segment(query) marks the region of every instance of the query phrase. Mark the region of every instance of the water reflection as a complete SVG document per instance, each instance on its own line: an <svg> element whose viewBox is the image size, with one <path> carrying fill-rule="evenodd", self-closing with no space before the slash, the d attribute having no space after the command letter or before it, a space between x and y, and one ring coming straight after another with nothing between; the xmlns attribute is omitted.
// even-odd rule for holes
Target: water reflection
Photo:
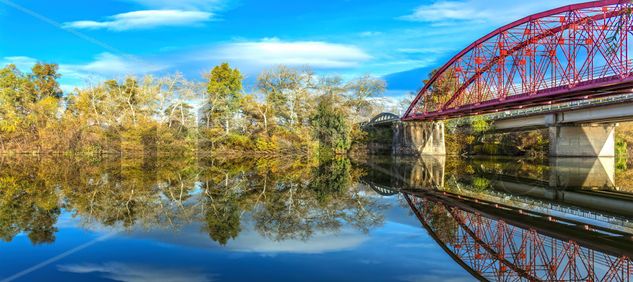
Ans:
<svg viewBox="0 0 633 282"><path fill-rule="evenodd" d="M632 195L617 187L615 181L614 159L553 159L547 164L517 160L481 159L464 160L439 158L373 160L365 163L372 171L363 177L363 181L384 195L393 190L401 193L424 227L439 245L460 265L478 279L500 281L516 280L535 281L629 281L631 277L633 246L633 206Z"/></svg>
<svg viewBox="0 0 633 282"><path fill-rule="evenodd" d="M467 280L474 278L492 280L558 280L629 281L633 267L629 259L633 254L631 189L617 176L628 173L615 170L613 161L608 159L553 159L544 163L513 159L379 158L353 162L345 158L325 160L299 159L251 159L235 161L201 160L190 158L162 159L94 159L18 157L0 159L0 264L0 277L14 279L72 281L90 280L141 281L188 281L301 280L378 281L393 280L410 281ZM322 271L322 264L329 264L328 271Z"/></svg>
<svg viewBox="0 0 633 282"><path fill-rule="evenodd" d="M161 228L178 229L193 222L203 222L204 230L211 239L223 245L237 237L241 230L243 214L248 213L254 222L254 228L263 236L273 240L308 239L317 232L336 232L344 226L351 226L364 232L383 223L381 212L385 207L370 197L363 197L358 189L349 189L361 171L352 167L349 159L337 159L307 165L300 160L289 162L282 160L250 160L227 163L203 163L190 159L162 160L149 167L144 160L105 160L92 163L84 160L22 158L3 161L0 167L0 239L10 241L21 232L26 233L33 244L51 243L55 241L56 223L63 209L68 211L86 226L97 225L127 229L141 226L146 229Z"/></svg>

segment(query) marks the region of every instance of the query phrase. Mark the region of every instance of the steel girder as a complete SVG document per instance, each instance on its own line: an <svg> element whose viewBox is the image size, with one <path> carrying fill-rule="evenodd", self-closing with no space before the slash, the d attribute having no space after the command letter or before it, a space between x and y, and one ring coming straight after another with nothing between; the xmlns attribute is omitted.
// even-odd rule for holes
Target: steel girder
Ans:
<svg viewBox="0 0 633 282"><path fill-rule="evenodd" d="M566 6L526 17L500 28L476 41L459 53L437 71L416 97L402 119L407 120L439 120L558 103L626 92L633 88L633 61L629 57L629 51L633 51L633 35L633 4L628 0L604 0Z"/></svg>

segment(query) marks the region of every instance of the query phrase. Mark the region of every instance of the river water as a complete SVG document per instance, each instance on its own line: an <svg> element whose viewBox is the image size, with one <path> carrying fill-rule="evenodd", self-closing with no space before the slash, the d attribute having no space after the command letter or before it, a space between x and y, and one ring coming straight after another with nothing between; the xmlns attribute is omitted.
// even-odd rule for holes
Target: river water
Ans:
<svg viewBox="0 0 633 282"><path fill-rule="evenodd" d="M552 159L538 162L522 159L393 158L339 159L325 161L284 159L224 161L182 158L92 159L5 157L0 160L0 281L445 281L508 280L627 281L633 279L633 213L633 172L626 163L610 159Z"/></svg>

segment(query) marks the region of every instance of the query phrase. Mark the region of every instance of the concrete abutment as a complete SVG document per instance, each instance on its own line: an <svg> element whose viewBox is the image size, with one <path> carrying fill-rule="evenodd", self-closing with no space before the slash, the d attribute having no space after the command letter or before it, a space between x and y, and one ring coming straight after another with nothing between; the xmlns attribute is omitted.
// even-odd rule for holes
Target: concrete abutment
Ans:
<svg viewBox="0 0 633 282"><path fill-rule="evenodd" d="M565 123L556 123L556 119L548 122L549 134L549 156L554 157L615 157L615 137L616 123L585 124ZM418 121L395 122L392 127L393 132L392 149L393 155L438 156L443 156L447 155L445 140L445 126L443 122Z"/></svg>
<svg viewBox="0 0 633 282"><path fill-rule="evenodd" d="M615 157L615 134L616 124L579 125L571 124L569 125L562 125L550 126L549 131L550 149L549 154L553 157Z"/></svg>

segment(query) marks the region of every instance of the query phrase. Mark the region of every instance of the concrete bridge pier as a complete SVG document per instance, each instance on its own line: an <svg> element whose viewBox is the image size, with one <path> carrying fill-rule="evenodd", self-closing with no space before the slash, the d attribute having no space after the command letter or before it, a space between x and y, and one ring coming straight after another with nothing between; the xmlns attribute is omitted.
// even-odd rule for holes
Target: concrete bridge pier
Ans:
<svg viewBox="0 0 633 282"><path fill-rule="evenodd" d="M446 156L424 156L419 158L411 171L410 179L411 187L427 189L432 188L444 188L446 160Z"/></svg>
<svg viewBox="0 0 633 282"><path fill-rule="evenodd" d="M413 122L396 123L393 128L394 132L393 137L393 155L442 156L446 155L445 142L445 127L443 122L429 122L411 121Z"/></svg>
<svg viewBox="0 0 633 282"><path fill-rule="evenodd" d="M550 156L555 157L615 157L615 132L616 124L591 124L587 125L565 124L563 125L557 125L549 127L550 152Z"/></svg>
<svg viewBox="0 0 633 282"><path fill-rule="evenodd" d="M572 188L574 189L581 188L585 189L590 188L595 188L612 190L616 188L615 177L615 158L611 157L607 157L585 158L550 158L550 187L565 191L565 188Z"/></svg>

